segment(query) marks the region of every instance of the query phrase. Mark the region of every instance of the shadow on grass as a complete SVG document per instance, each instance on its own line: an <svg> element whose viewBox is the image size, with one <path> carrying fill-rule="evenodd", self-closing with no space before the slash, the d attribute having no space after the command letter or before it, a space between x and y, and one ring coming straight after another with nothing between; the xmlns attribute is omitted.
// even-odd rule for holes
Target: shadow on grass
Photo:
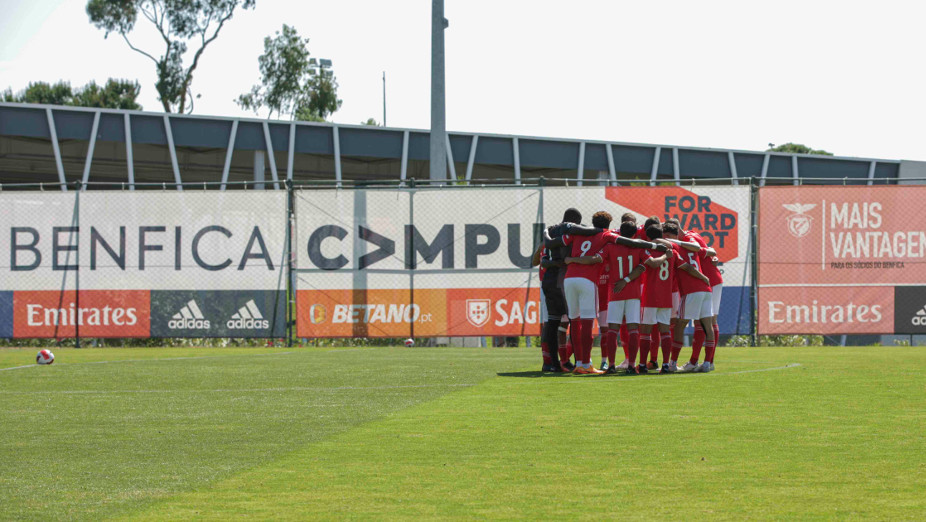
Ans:
<svg viewBox="0 0 926 522"><path fill-rule="evenodd" d="M524 371L520 372L498 372L496 376L503 377L535 378L548 377L557 377L568 374L547 372L547 373L539 371Z"/></svg>

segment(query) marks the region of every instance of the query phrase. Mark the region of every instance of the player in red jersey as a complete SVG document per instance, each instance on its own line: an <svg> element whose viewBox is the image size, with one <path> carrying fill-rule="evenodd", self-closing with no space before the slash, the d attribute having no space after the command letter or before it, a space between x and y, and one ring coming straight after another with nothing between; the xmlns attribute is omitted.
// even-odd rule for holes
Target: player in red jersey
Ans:
<svg viewBox="0 0 926 522"><path fill-rule="evenodd" d="M711 324L713 313L711 306L711 289L708 278L702 273L700 268L710 257L712 250L702 247L696 243L687 243L683 242L678 244L683 248L680 253L685 261L694 270L682 270L677 273L681 299L681 304L679 310L679 320L676 326L672 358L670 362L670 372L677 358L676 346L680 346L684 328L688 320L700 322L705 330L706 344L709 349L713 349L715 341ZM680 232L678 226L674 223L667 222L663 228L664 237L670 240L678 240ZM697 361L701 351L693 347L691 359L680 371L690 372L698 369Z"/></svg>
<svg viewBox="0 0 926 522"><path fill-rule="evenodd" d="M610 296L609 275L609 265L603 264L599 270L599 279L597 285L598 296L597 319L599 333L601 357L601 365L600 370L605 371L609 365L609 357L611 353L609 344L607 314L607 309ZM614 364L612 358L610 364Z"/></svg>
<svg viewBox="0 0 926 522"><path fill-rule="evenodd" d="M714 345L706 347L705 361L697 370L701 372L708 372L714 370L714 356L716 349L716 345L719 341L719 324L717 320L719 314L723 284L723 279L718 266L719 260L713 248L707 247L706 243L700 235L692 231L682 231L681 240L698 243L701 247L707 249L709 257L701 265L702 272L708 277L711 286L712 308L713 315L711 327L714 337ZM700 323L696 321L696 326L693 343L700 345L704 343L706 338L705 332Z"/></svg>
<svg viewBox="0 0 926 522"><path fill-rule="evenodd" d="M722 290L722 276L717 265L719 261L713 248L708 247L702 237L694 231L685 231L680 228L679 240L691 243L696 243L702 248L707 250L709 258L701 264L701 271L708 277L711 287L712 312L713 312L711 328L714 335L714 342L712 347L705 345L706 338L705 331L699 321L695 321L695 330L693 338L693 350L700 351L702 346L706 346L705 361L695 370L701 372L708 372L714 370L714 356L719 338L719 328L717 320L719 312ZM687 249L694 251L692 246Z"/></svg>
<svg viewBox="0 0 926 522"><path fill-rule="evenodd" d="M677 287L677 271L689 269L678 250L674 248L665 254L653 260L659 263L655 269L646 272L645 284L643 298L643 307L641 335L650 333L654 325L658 325L657 332L659 343L653 343L657 349L661 344L662 352L662 365L660 373L667 373L671 371L669 363L673 345L672 324L673 286ZM663 236L662 226L654 225L647 228L647 235L650 240L658 242ZM655 350L650 353L650 361L655 363Z"/></svg>
<svg viewBox="0 0 926 522"><path fill-rule="evenodd" d="M629 361L627 372L633 374L648 372L645 363L634 369L633 365L639 346L640 301L642 289L642 275L648 266L655 267L656 263L650 262L651 252L646 249L631 249L623 245L611 244L605 247L599 255L609 267L614 279L611 297L608 308L608 323L613 332L624 322L628 332L628 343ZM637 231L636 225L629 221L621 224L620 232L623 237L633 238ZM611 373L617 373L617 367L612 365L607 370ZM612 337L616 337L614 333L609 333Z"/></svg>
<svg viewBox="0 0 926 522"><path fill-rule="evenodd" d="M579 237L564 235L561 240L562 244L572 245L572 256L566 258L567 269L564 286L569 314L574 349L577 355L576 374L598 374L605 373L591 366L592 323L597 314L597 295L595 282L599 279L599 267L594 265L601 262L601 257L589 254L601 251L606 244L615 242L640 248L660 248L653 244L616 236L610 231L606 231L592 237ZM600 211L593 216L593 227L608 227L612 217L606 212ZM550 241L546 245L551 248L558 243Z"/></svg>
<svg viewBox="0 0 926 522"><path fill-rule="evenodd" d="M648 354L650 358L650 362L648 366L648 370L655 370L659 368L655 362L659 346L658 337L656 343L652 343L652 339L649 332L644 332L641 327L640 342L640 358L641 364L646 364L645 358ZM646 231L650 226L656 225L660 225L659 217L654 215L646 219L642 227L638 227L637 233L633 238L649 241ZM643 281L644 289L644 293L647 279L644 277Z"/></svg>
<svg viewBox="0 0 926 522"><path fill-rule="evenodd" d="M609 229L593 236L585 237L566 235L562 236L563 244L572 245L571 256L565 259L567 265L564 283L564 289L570 322L571 335L576 356L576 367L574 374L600 374L605 373L591 366L592 325L597 315L598 296L597 289L600 268L591 264L571 262L573 259L593 254L599 251L608 243L613 241L613 234ZM612 215L602 210L593 215L592 223L593 227L606 229L610 224Z"/></svg>

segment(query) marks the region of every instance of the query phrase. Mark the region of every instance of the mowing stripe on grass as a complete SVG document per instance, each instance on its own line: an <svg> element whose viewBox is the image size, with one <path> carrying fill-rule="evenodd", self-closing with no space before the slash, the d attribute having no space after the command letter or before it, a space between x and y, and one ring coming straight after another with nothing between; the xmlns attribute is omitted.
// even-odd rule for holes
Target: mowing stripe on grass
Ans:
<svg viewBox="0 0 926 522"><path fill-rule="evenodd" d="M265 388L239 389L230 388L218 389L160 390L47 390L25 391L10 391L0 390L0 394L14 395L55 394L75 395L80 394L97 394L101 395L114 394L128 394L137 393L142 394L165 393L247 393L303 391L327 391L350 390L380 390L426 388L461 387L473 387L477 383L461 383L459 384L434 384L412 385L370 386L312 387L287 387Z"/></svg>

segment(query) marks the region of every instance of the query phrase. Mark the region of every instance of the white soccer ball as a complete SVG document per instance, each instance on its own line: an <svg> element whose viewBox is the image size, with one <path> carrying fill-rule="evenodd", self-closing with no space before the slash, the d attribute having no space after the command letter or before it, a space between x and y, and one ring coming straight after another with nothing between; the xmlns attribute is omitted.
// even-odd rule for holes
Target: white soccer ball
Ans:
<svg viewBox="0 0 926 522"><path fill-rule="evenodd" d="M414 340L410 338L404 341L404 345L409 348L414 346Z"/></svg>
<svg viewBox="0 0 926 522"><path fill-rule="evenodd" d="M51 365L54 361L54 354L50 350L46 349L42 349L37 353L36 358L36 363L40 365Z"/></svg>

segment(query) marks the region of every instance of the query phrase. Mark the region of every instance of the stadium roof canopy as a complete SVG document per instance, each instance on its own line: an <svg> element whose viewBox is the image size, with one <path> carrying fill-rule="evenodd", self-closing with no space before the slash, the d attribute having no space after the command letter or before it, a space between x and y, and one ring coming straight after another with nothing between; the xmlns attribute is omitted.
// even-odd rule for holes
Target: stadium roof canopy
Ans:
<svg viewBox="0 0 926 522"><path fill-rule="evenodd" d="M429 135L427 130L318 123L200 116L58 106L0 103L0 184L82 182L123 184L128 183L248 182L282 180L352 184L429 178ZM634 143L449 132L448 144L450 176L475 183L520 183L544 177L547 184L600 184L636 182L650 183L704 181L736 184L752 176L767 184L813 183L842 184L896 183L896 178L923 175L922 163L897 160L791 154Z"/></svg>

